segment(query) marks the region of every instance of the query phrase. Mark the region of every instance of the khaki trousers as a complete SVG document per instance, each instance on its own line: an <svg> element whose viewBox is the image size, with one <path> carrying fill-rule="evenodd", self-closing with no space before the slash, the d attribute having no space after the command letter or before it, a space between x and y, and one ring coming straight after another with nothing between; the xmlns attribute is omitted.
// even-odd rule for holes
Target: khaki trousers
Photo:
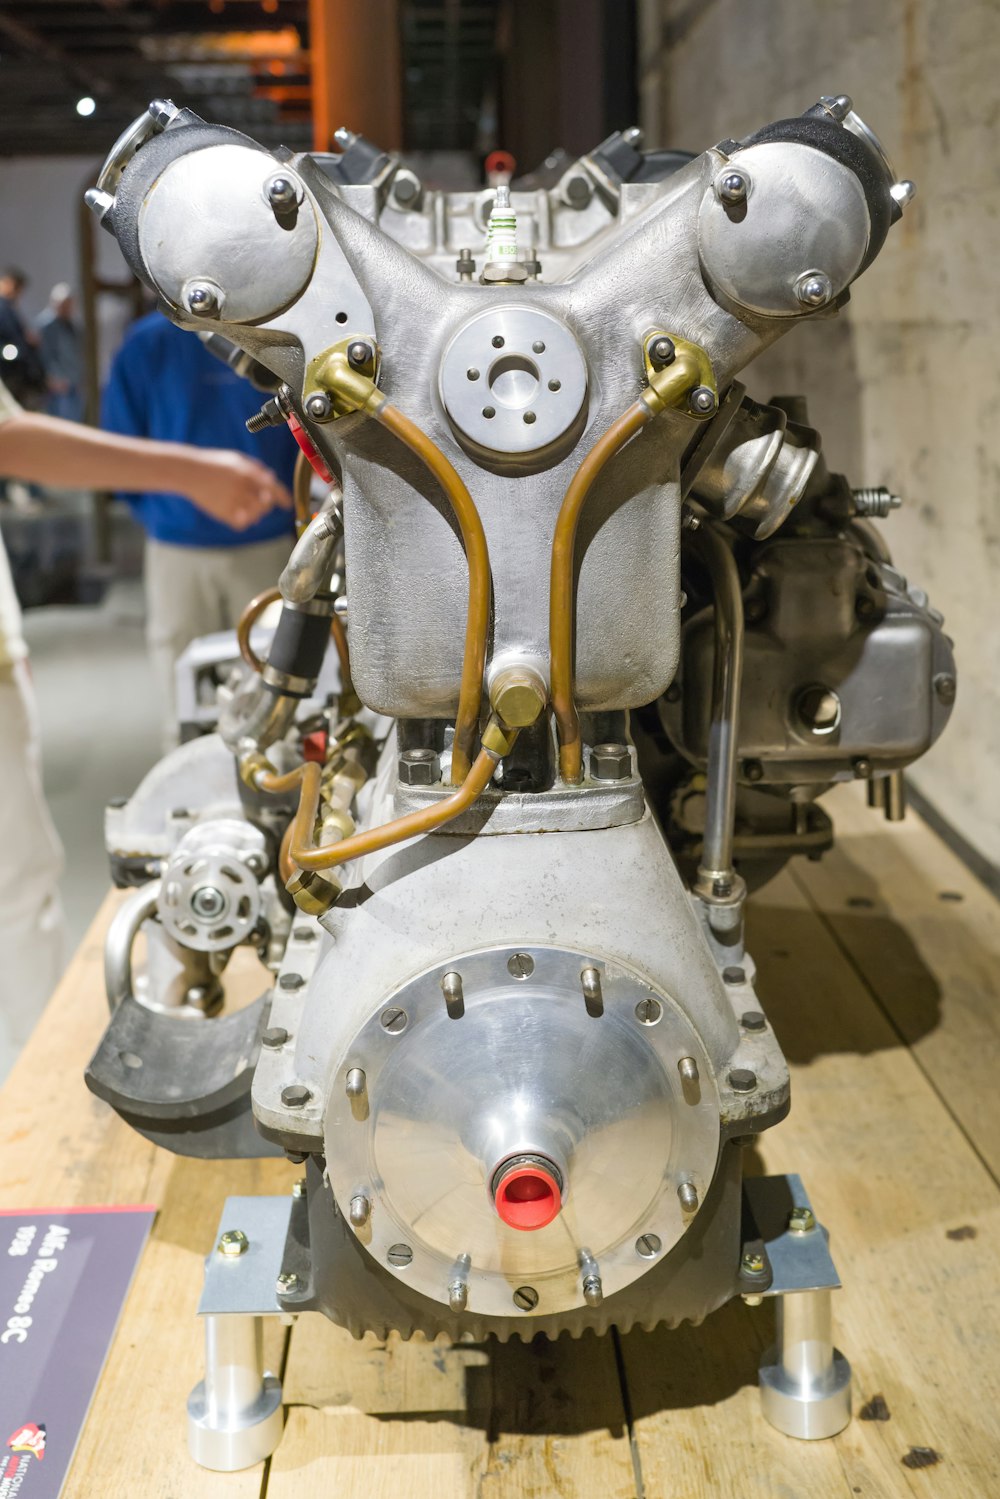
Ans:
<svg viewBox="0 0 1000 1499"><path fill-rule="evenodd" d="M291 552L294 538L290 537L229 548L196 548L147 540L145 555L146 634L164 714L167 743L177 742L175 675L176 660L192 640L204 635L234 628L243 610L252 597L275 584Z"/></svg>

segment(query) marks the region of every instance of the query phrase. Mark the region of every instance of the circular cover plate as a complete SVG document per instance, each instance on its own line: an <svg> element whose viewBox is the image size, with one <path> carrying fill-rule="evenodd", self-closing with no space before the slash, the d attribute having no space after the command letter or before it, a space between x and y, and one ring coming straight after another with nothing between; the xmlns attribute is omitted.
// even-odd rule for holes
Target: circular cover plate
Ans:
<svg viewBox="0 0 1000 1499"><path fill-rule="evenodd" d="M576 338L562 322L535 307L491 305L461 326L445 351L440 374L440 391L447 413L457 430L479 448L503 454L530 454L545 448L562 438L576 422L587 395L587 367Z"/></svg>
<svg viewBox="0 0 1000 1499"><path fill-rule="evenodd" d="M526 1284L538 1291L538 1316L582 1306L581 1263L596 1260L606 1296L629 1285L677 1242L689 1221L680 1207L676 1189L690 1180L703 1200L715 1173L719 1145L719 1105L709 1059L690 1020L673 1000L619 963L559 948L490 949L467 953L418 976L382 1000L341 1060L332 1085L325 1129L329 1177L345 1220L352 1197L363 1194L372 1202L371 1216L357 1236L381 1265L415 1289L443 1303L458 1270L468 1275L469 1309L488 1315L514 1315L513 1291ZM549 1225L527 1234L503 1223L489 1192L498 1166L521 1153L551 1159L564 1181L562 1210ZM366 1073L368 1109L364 1119L353 1113L345 1089L346 1073L356 1067ZM447 971L461 974L465 1007L458 1018L450 1017L440 983ZM588 1010L579 976L587 966L599 969L604 1008ZM676 1064L686 1055L697 1060L701 1082L683 1086ZM639 1236L655 1236L662 1246L652 1260L635 1249Z"/></svg>

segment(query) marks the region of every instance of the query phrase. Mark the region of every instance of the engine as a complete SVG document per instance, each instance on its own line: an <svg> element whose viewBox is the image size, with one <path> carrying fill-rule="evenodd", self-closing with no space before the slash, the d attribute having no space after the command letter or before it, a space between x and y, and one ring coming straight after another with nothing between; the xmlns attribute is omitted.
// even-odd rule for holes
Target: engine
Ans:
<svg viewBox="0 0 1000 1499"><path fill-rule="evenodd" d="M442 193L365 139L340 131L338 153L288 155L159 100L117 142L88 201L168 315L252 374L268 396L250 426L288 422L303 449L298 542L277 587L281 619L270 633L244 618L244 665L222 672L214 725L167 756L106 822L115 880L134 887L108 937L109 1024L87 1082L142 1133L185 1154L231 1156L284 1152L309 1166L286 1250L282 1305L318 1309L353 1330L503 1338L696 1320L764 1282L767 1260L745 1253L741 1152L789 1110L788 1069L757 994L742 927L746 895L796 854L821 857L834 833L817 799L836 782L861 778L890 817L901 814L901 773L942 731L955 696L954 662L941 617L893 565L877 524L899 501L829 472L801 395L753 401L736 375L802 320L835 318L913 194L845 95L696 155L644 149L638 130L615 134L552 181ZM272 978L254 1005L226 1004L225 969L240 944L255 947ZM148 936L145 970L132 969L138 932Z"/></svg>

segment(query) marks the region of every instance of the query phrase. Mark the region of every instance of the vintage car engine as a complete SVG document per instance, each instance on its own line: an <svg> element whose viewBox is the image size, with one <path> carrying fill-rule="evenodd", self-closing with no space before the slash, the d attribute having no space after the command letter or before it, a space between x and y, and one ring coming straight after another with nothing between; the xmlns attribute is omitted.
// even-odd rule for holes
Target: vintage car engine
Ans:
<svg viewBox="0 0 1000 1499"><path fill-rule="evenodd" d="M829 472L801 395L753 401L736 375L801 320L835 317L913 195L847 97L839 96L698 155L643 149L640 131L617 133L548 183L447 193L430 189L397 158L345 130L331 155L279 153L160 100L117 143L88 202L170 318L213 344L270 393L250 427L289 422L304 451L299 540L281 578L278 626L261 631L256 600L240 632L247 661L221 689L217 729L172 751L106 822L115 879L134 887L108 939L110 1026L88 1070L89 1086L146 1135L182 1153L227 1157L284 1151L309 1165L285 1248L281 1306L320 1310L352 1330L508 1338L696 1320L769 1282L767 1254L747 1253L741 1151L789 1110L789 1079L742 941L745 895L795 854L823 855L833 831L817 799L836 782L863 778L889 816L901 815L901 773L942 731L955 696L954 662L941 617L893 566L877 525L899 501ZM255 945L274 980L255 1005L230 1010L224 1002L225 966L238 944ZM148 936L145 970L132 972L138 931Z"/></svg>

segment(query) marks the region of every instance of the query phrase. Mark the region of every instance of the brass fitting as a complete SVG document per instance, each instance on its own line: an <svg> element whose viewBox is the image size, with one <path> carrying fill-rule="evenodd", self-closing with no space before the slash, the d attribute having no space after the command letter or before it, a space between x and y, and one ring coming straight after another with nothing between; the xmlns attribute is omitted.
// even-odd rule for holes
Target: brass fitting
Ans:
<svg viewBox="0 0 1000 1499"><path fill-rule="evenodd" d="M264 753L258 749L253 749L242 755L238 763L238 772L241 780L250 790L259 791L258 777L263 774L276 775L275 768Z"/></svg>
<svg viewBox="0 0 1000 1499"><path fill-rule="evenodd" d="M509 753L518 735L518 728L514 727L509 728L502 724L497 716L493 713L481 737L482 748L496 759L501 759Z"/></svg>
<svg viewBox="0 0 1000 1499"><path fill-rule="evenodd" d="M355 366L348 360L348 349L362 341L374 349L374 341L368 336L352 335L325 350L311 361L307 368L303 391L303 401L308 412L310 396L329 396L330 406L327 416L315 420L329 420L357 411L372 413L384 404L385 398L374 383L377 373L377 354L363 366Z"/></svg>
<svg viewBox="0 0 1000 1499"><path fill-rule="evenodd" d="M285 888L291 894L298 909L311 916L319 916L331 907L339 896L343 887L329 872L323 872L298 869L287 882Z"/></svg>
<svg viewBox="0 0 1000 1499"><path fill-rule="evenodd" d="M718 389L710 358L699 345L674 335L665 334L662 330L652 330L643 340L644 367L648 385L641 399L654 415L668 408L689 410L689 414L703 418L714 414L718 407ZM689 409L688 399L692 392L703 388L713 393L714 402L709 410ZM664 340L673 347L673 355L666 364L654 359L651 352L654 345L661 346Z"/></svg>
<svg viewBox="0 0 1000 1499"><path fill-rule="evenodd" d="M518 665L503 669L496 674L490 686L489 693L491 706L498 719L508 728L524 728L534 723L547 706L548 694L544 681L539 673L528 666Z"/></svg>

